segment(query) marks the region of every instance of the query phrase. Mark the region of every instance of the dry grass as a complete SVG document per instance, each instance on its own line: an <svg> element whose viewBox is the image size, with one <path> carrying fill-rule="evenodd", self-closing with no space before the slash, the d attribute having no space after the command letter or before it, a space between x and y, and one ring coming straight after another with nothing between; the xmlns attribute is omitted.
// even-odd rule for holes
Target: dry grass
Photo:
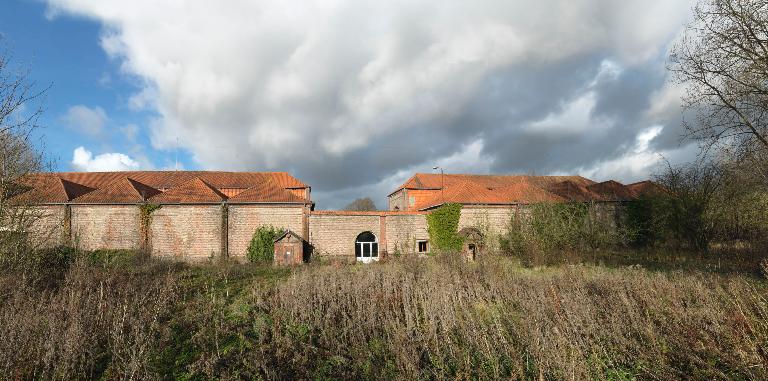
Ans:
<svg viewBox="0 0 768 381"><path fill-rule="evenodd" d="M115 267L76 263L56 287L17 286L11 273L0 278L0 378L83 379L150 379L157 378L248 379L613 379L768 379L768 285L765 278L705 273L653 272L636 267L616 269L594 266L567 266L524 269L508 258L492 257L470 264L450 255L425 260L407 259L369 266L307 266L291 273L266 267L227 265L188 267L153 262Z"/></svg>

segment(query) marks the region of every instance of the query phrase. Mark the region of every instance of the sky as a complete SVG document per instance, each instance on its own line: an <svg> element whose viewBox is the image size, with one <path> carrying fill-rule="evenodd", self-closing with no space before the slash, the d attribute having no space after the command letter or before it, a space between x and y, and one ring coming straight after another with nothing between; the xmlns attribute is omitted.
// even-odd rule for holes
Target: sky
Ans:
<svg viewBox="0 0 768 381"><path fill-rule="evenodd" d="M691 161L697 149L682 138L680 98L684 90L671 81L665 68L670 50L691 16L692 0L478 0L474 1L414 0L370 1L366 0L292 1L276 0L188 1L174 0L8 0L0 13L0 45L18 67L27 67L38 88L47 88L39 138L58 171L189 169L245 171L287 171L310 185L318 209L337 209L358 197L372 197L379 207L386 208L386 196L415 172L435 173L438 166L447 173L508 174L578 174L597 180L639 181L648 178L664 159L674 162Z"/></svg>

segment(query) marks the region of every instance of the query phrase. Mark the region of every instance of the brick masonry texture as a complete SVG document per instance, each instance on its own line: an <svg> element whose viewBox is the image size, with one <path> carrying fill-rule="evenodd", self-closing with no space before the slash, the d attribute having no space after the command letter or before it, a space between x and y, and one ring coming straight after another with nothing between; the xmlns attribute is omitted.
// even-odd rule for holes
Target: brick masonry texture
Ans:
<svg viewBox="0 0 768 381"><path fill-rule="evenodd" d="M461 215L459 221L459 230L468 227L475 227L482 231L486 231L492 234L500 234L507 229L514 213L518 210L517 206L505 207L480 207L464 206L461 211Z"/></svg>
<svg viewBox="0 0 768 381"><path fill-rule="evenodd" d="M300 236L303 236L303 210L302 206L272 206L250 205L229 205L228 227L229 239L228 245L229 249L229 256L235 258L245 258L250 241L254 233L258 227L270 225L282 229L288 229Z"/></svg>
<svg viewBox="0 0 768 381"><path fill-rule="evenodd" d="M140 222L140 210L138 205L71 205L71 217L73 244L77 247L85 250L108 249L138 249L141 243Z"/></svg>
<svg viewBox="0 0 768 381"><path fill-rule="evenodd" d="M164 205L152 213L150 227L150 238L151 256L164 257L194 261L204 260L213 257L219 257L221 253L222 219L222 205Z"/></svg>
<svg viewBox="0 0 768 381"><path fill-rule="evenodd" d="M39 206L29 207L25 212L32 216L35 220L31 228L30 236L33 244L40 247L53 247L67 243L66 241L64 225L66 218L66 206L62 205L51 205L49 206Z"/></svg>
<svg viewBox="0 0 768 381"><path fill-rule="evenodd" d="M422 214L420 215L390 215L386 216L387 253L392 254L399 253L403 254L408 253L412 253L416 251L416 240L428 240L429 236L427 228L426 215Z"/></svg>
<svg viewBox="0 0 768 381"><path fill-rule="evenodd" d="M380 222L380 215L344 215L322 214L312 214L309 219L310 237L310 242L313 247L313 256L338 258L351 261L355 261L355 242L358 235L363 232L370 231L381 241ZM378 250L382 252L382 246Z"/></svg>

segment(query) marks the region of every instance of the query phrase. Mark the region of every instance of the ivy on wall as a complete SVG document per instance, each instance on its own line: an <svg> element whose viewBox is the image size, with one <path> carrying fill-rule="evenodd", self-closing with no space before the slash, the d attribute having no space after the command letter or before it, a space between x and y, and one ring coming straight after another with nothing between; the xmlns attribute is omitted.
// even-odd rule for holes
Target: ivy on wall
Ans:
<svg viewBox="0 0 768 381"><path fill-rule="evenodd" d="M140 212L140 227L142 239L142 251L148 251L149 247L149 229L151 221L151 216L154 211L161 208L161 205L157 204L153 204L147 203L139 206Z"/></svg>
<svg viewBox="0 0 768 381"><path fill-rule="evenodd" d="M461 211L461 204L455 203L447 203L437 208L427 215L428 231L432 248L437 252L460 251L462 248L463 242L461 238L458 234L458 228Z"/></svg>

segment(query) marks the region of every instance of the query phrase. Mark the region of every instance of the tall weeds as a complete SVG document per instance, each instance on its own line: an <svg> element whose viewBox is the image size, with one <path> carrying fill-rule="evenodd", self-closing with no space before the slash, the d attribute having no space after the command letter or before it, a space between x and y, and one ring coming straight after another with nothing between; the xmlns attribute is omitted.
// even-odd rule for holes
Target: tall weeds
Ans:
<svg viewBox="0 0 768 381"><path fill-rule="evenodd" d="M155 378L250 379L625 379L762 379L768 378L768 285L763 278L675 272L652 272L638 268L611 269L589 266L525 269L509 258L488 256L469 264L457 255L445 254L426 261L409 257L372 266L309 266L292 272L251 265L220 265L188 268L150 261L129 267L93 266L81 261L72 266L61 283L52 288L17 287L10 276L0 277L0 378L85 379L151 379Z"/></svg>

